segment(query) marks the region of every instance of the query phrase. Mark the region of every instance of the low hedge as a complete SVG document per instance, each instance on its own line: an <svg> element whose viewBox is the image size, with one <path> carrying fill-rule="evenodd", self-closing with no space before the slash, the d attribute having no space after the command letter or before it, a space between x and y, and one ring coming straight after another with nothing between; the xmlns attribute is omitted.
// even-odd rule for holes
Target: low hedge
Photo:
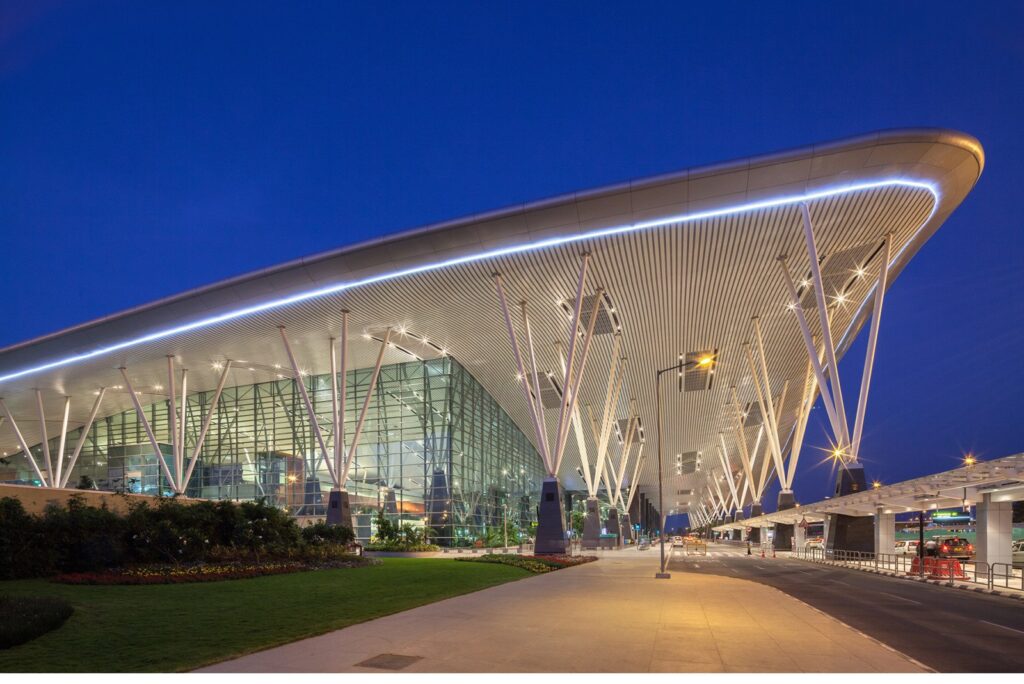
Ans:
<svg viewBox="0 0 1024 684"><path fill-rule="evenodd" d="M105 507L89 507L81 497L72 497L65 507L51 505L40 515L29 515L17 499L0 498L0 580L51 576L59 574L103 572L112 568L156 564L187 565L206 562L246 561L322 561L345 550L355 540L351 528L320 523L301 529L287 512L263 502L202 501L185 504L173 498L131 503L127 514L121 516Z"/></svg>
<svg viewBox="0 0 1024 684"><path fill-rule="evenodd" d="M370 551L397 552L431 552L440 551L440 547L436 545L427 543L414 543L397 540L390 541L374 541L364 546L365 550Z"/></svg>
<svg viewBox="0 0 1024 684"><path fill-rule="evenodd" d="M60 627L73 613L73 608L67 602L57 598L34 596L0 596L0 649L5 649L25 643Z"/></svg>

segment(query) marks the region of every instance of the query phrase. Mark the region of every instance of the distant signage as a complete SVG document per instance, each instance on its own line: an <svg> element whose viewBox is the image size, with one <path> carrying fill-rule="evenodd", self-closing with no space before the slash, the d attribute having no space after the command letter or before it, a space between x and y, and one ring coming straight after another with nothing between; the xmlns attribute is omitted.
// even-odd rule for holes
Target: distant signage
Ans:
<svg viewBox="0 0 1024 684"><path fill-rule="evenodd" d="M936 524L959 523L964 523L971 522L970 512L959 509L952 509L950 510L942 510L934 511L931 515L931 521Z"/></svg>

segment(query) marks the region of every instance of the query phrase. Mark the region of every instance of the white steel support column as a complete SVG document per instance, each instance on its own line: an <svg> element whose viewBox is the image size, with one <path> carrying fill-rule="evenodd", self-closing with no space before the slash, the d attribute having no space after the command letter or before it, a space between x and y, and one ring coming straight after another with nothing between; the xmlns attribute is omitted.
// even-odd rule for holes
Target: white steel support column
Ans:
<svg viewBox="0 0 1024 684"><path fill-rule="evenodd" d="M292 369L295 381L306 409L309 424L312 432L320 449L321 456L327 467L330 476L335 486L338 486L338 478L333 468L333 463L326 445L321 429L305 384L304 378L296 360L290 344L288 340L284 326L278 326L279 332L286 351L287 356Z"/></svg>
<svg viewBox="0 0 1024 684"><path fill-rule="evenodd" d="M533 415L538 416L542 429L539 437L542 442L543 452L546 456L550 454L550 447L548 441L546 422L543 418L544 414L539 382L539 375L531 327L527 311L527 303L524 301L520 303L523 323L529 355L531 376L526 376L528 383L532 377L533 389ZM578 412L573 412L576 417L578 422Z"/></svg>
<svg viewBox="0 0 1024 684"><path fill-rule="evenodd" d="M645 459L643 454L644 444L642 441L639 446L632 473L626 498L623 503L625 511L628 513L635 495L638 485L637 477L640 469Z"/></svg>
<svg viewBox="0 0 1024 684"><path fill-rule="evenodd" d="M591 427L596 447L596 451L593 466L593 473L589 471L590 466L580 419L578 405L573 407L572 420L580 450L581 459L587 461L583 464L589 497L596 497L605 467L609 440L614 417L614 410L618 402L624 371L622 367L623 358L619 356L621 345L621 333L614 336L612 353L600 428L596 424L588 406ZM568 364L560 344L556 343L557 354L564 374Z"/></svg>
<svg viewBox="0 0 1024 684"><path fill-rule="evenodd" d="M726 453L721 445L715 445L723 471L726 475L728 483L733 499L735 508L742 508L742 503L738 494L737 488L733 473Z"/></svg>
<svg viewBox="0 0 1024 684"><path fill-rule="evenodd" d="M628 513L638 487L638 475L641 467L645 460L643 453L643 443L641 443L636 460L635 459L634 467L630 481L629 489L625 503L625 509Z"/></svg>
<svg viewBox="0 0 1024 684"><path fill-rule="evenodd" d="M331 454L335 473L341 473L340 452L342 445L339 412L339 401L337 379L336 339L332 336L329 340L329 346L331 389L332 419L332 430L333 440ZM344 481L339 477L339 486L344 486Z"/></svg>
<svg viewBox="0 0 1024 684"><path fill-rule="evenodd" d="M82 449L87 439L89 432L98 412L106 391L106 387L101 387L98 391L88 418L82 429L73 451L72 455L62 479L59 484L60 488L65 488Z"/></svg>
<svg viewBox="0 0 1024 684"><path fill-rule="evenodd" d="M182 474L179 463L180 443L178 436L177 423L178 425L176 386L174 368L174 355L166 355L167 375L167 388L170 405L169 416L168 436L172 447L172 457L174 465L174 476L173 487L176 492L180 492Z"/></svg>
<svg viewBox="0 0 1024 684"><path fill-rule="evenodd" d="M61 486L62 478L62 473L66 442L71 397L65 395L60 435L56 457L55 477L51 484L52 487L56 488Z"/></svg>
<svg viewBox="0 0 1024 684"><path fill-rule="evenodd" d="M759 319L755 316L753 320L759 365L755 365L753 353L749 344L744 346L764 424L768 434L769 444L777 473L784 488L789 488L789 484L786 479L786 473L783 462L782 447L779 431L779 414L785 404L788 388L788 379L784 382L777 413L770 383L762 332Z"/></svg>
<svg viewBox="0 0 1024 684"><path fill-rule="evenodd" d="M752 488L756 486L756 482L752 470L748 453L747 455L745 440L742 433L742 424L738 430L737 438L744 475L746 475L748 486ZM721 447L727 454L728 451L723 433L719 431L719 436Z"/></svg>
<svg viewBox="0 0 1024 684"><path fill-rule="evenodd" d="M179 444L176 460L176 467L175 474L178 479L178 492L184 494L183 478L185 466L186 436L187 426L187 405L188 369L182 368L181 375L180 412L179 427L179 432L176 440Z"/></svg>
<svg viewBox="0 0 1024 684"><path fill-rule="evenodd" d="M37 402L38 416L40 425L41 445L43 453L43 460L46 470L47 477L45 481L48 485L52 487L54 482L52 462L50 450L41 390L36 389L35 394Z"/></svg>
<svg viewBox="0 0 1024 684"><path fill-rule="evenodd" d="M182 479L181 488L182 494L186 491L213 418L217 410L219 401L232 364L231 360L226 360L207 414L204 420L185 473Z"/></svg>
<svg viewBox="0 0 1024 684"><path fill-rule="evenodd" d="M807 423L817 390L817 386L814 377L812 363L809 358L807 365L801 398L801 402L797 409L797 415L791 441L787 475L787 481L791 490L795 478L795 474L805 435Z"/></svg>
<svg viewBox="0 0 1024 684"><path fill-rule="evenodd" d="M851 455L855 459L859 458L859 451L863 430L863 424L868 396L872 375L883 303L888 281L888 271L891 252L892 234L888 234L884 240L883 258L875 288L872 316L867 349L854 424L854 430Z"/></svg>
<svg viewBox="0 0 1024 684"><path fill-rule="evenodd" d="M568 350L568 358L562 388L563 393L556 430L555 452L553 456L552 467L552 476L556 476L563 424L566 417L566 407L571 398L570 387L573 375L578 329L590 253L584 253L579 273L573 309L569 331Z"/></svg>
<svg viewBox="0 0 1024 684"><path fill-rule="evenodd" d="M340 398L338 408L338 421L337 430L334 437L335 441L335 471L339 473L339 485L343 491L346 487L347 478L351 465L346 458L342 464L345 444L345 425L347 406L347 380L348 358L348 326L349 310L343 308L341 312L342 318L340 358L340 376L337 383L332 383L332 387L336 387Z"/></svg>
<svg viewBox="0 0 1024 684"><path fill-rule="evenodd" d="M635 400L631 400L631 410L634 412L629 421L627 429L627 434L623 442L620 446L620 458L619 467L615 475L615 486L616 498L621 505L622 495L621 491L630 455L636 435L636 425L638 418L635 412ZM612 505L615 505L616 501L612 500Z"/></svg>
<svg viewBox="0 0 1024 684"><path fill-rule="evenodd" d="M787 265L785 257L780 257L779 262L784 274L784 279L791 298L792 308L795 313L821 394L823 403L837 439L840 439L841 432L839 428L838 420L822 365L804 312L791 274Z"/></svg>
<svg viewBox="0 0 1024 684"><path fill-rule="evenodd" d="M563 403L559 419L560 431L557 436L555 461L556 473L559 468L562 460L568 435L568 423L564 422L561 414L563 410L571 413L577 403L579 392L588 358L598 314L603 300L603 290L599 288L595 292L593 305L589 322L584 336L582 352L577 369L571 355L567 370L571 377L570 387L568 396L563 391ZM574 338L577 333L573 331Z"/></svg>
<svg viewBox="0 0 1024 684"><path fill-rule="evenodd" d="M822 331L822 340L828 364L834 405L841 431L839 436L841 446L846 447L850 445L850 436L843 398L836 354L831 331L830 318L828 313L819 261L809 209L806 203L801 203L800 207L803 220L804 233L814 285L815 298Z"/></svg>
<svg viewBox="0 0 1024 684"><path fill-rule="evenodd" d="M369 406L375 390L383 362L384 355L390 343L390 338L392 334L392 329L388 328L381 344L380 350L372 373L367 392L357 423L354 430L346 461L346 465L353 462L356 457L356 452L368 412Z"/></svg>
<svg viewBox="0 0 1024 684"><path fill-rule="evenodd" d="M44 486L48 486L46 478L40 468L22 434L15 420L3 398L0 398L0 408L9 423L21 448L37 477Z"/></svg>
<svg viewBox="0 0 1024 684"><path fill-rule="evenodd" d="M557 477L554 468L554 464L546 447L547 443L543 413L539 411L534 397L531 393L528 376L525 369L517 337L514 329L505 294L502 278L499 273L495 273L494 278L496 290L512 348L521 387L533 421L537 443L537 447L543 460L549 477L553 478ZM522 302L522 306L525 314L526 303ZM539 388L535 399L539 400ZM536 374L534 378L536 384Z"/></svg>
<svg viewBox="0 0 1024 684"><path fill-rule="evenodd" d="M142 424L160 465L167 480L171 487L178 493L175 480L172 476L154 433L137 394L134 390L125 367L121 367L119 370L123 378L131 400L139 420Z"/></svg>

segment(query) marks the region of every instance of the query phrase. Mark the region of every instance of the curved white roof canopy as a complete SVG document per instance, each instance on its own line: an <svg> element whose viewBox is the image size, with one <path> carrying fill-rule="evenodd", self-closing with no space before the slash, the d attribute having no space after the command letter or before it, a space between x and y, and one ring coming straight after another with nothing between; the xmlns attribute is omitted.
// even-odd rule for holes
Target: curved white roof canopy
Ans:
<svg viewBox="0 0 1024 684"><path fill-rule="evenodd" d="M795 389L803 380L807 358L776 257L786 254L795 275L809 273L798 203L808 201L823 269L828 272L830 258L853 248L872 255L886 233L894 234L889 284L974 186L985 163L980 143L968 135L940 129L885 132L623 184L433 226L310 257L219 283L0 350L0 390L30 444L39 442L34 389L42 388L48 418L60 421L64 395L72 396L70 428L85 423L97 387L120 385L119 366L126 366L134 383L142 387L166 384L166 355L173 354L189 370L189 391L213 390L219 377L213 362L234 359L229 386L271 380L273 365L289 365L276 326L285 324L304 370L328 373L327 338L339 335L341 309L350 309L350 353L355 367L373 365L377 347L361 336L390 326L405 327L444 348L469 369L534 441L534 433L494 289L492 273L503 272L511 300L528 299L540 369L559 369L553 342L567 340L568 320L558 302L572 299L582 251L592 253L587 290L603 287L612 298L621 323L627 371L617 417L625 418L632 397L647 430L646 462L639 479L642 488L656 483L654 370L675 364L679 353L717 349L716 371L711 390L664 394L667 507L686 506L676 492L697 486L702 474L674 475L674 455L689 452L713 454L719 431L731 424L730 387L736 385L742 404L756 399L741 344L752 339L751 316L761 316L773 391L787 378ZM841 355L867 319L873 278L853 278L845 292L848 303L833 309L833 329L846 332L835 342ZM604 397L611 335L596 338L579 402L599 412ZM570 437L561 473L571 487L580 487L574 439ZM126 393L108 392L100 414L107 415L132 407ZM799 392L789 392L779 431L788 435ZM19 451L9 424L0 425L0 449ZM392 349L384 362L407 360L411 357Z"/></svg>

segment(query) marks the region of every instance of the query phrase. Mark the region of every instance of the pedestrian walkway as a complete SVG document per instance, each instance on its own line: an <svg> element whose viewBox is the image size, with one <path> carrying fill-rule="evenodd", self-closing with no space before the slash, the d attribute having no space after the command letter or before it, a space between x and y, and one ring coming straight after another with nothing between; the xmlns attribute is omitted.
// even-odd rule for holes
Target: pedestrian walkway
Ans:
<svg viewBox="0 0 1024 684"><path fill-rule="evenodd" d="M915 672L923 669L919 664L773 588L745 580L694 573L675 573L670 580L654 580L659 554L629 550L604 554L598 562L534 577L446 600L208 667L206 671L235 672L367 672L389 670L432 672Z"/></svg>

